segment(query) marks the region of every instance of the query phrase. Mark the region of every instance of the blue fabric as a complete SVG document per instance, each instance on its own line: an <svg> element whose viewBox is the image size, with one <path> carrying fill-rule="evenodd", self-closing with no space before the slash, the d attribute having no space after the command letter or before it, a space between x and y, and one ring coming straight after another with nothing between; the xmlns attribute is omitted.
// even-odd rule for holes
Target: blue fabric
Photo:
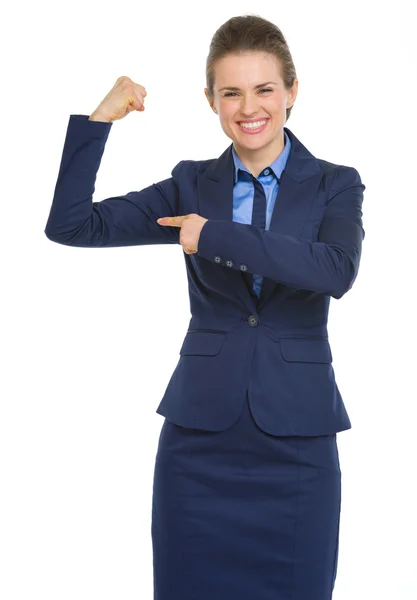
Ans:
<svg viewBox="0 0 417 600"><path fill-rule="evenodd" d="M275 176L262 174L258 179L271 176L270 188L264 186L266 201L266 230L251 224L253 204L246 195L253 187L253 181L234 180L232 143L219 158L201 161L183 159L173 169L170 177L141 189L93 202L96 177L112 123L89 121L85 115L71 115L69 122L51 208L45 229L46 236L55 243L87 248L137 246L138 272L134 275L140 278L142 257L139 246L157 244L180 244L180 227L158 225L158 217L197 214L207 219L200 232L197 253L182 253L187 273L191 317L180 350L178 360L156 412L179 426L215 431L225 430L233 424L241 412L247 393L255 421L266 433L282 436L312 436L330 434L349 429L351 425L334 372L327 326L330 298L340 298L350 290L358 274L364 231L362 224L362 201L365 188L357 169L316 158L288 127L283 129L291 141L288 159L282 172L285 150L271 166ZM259 299L250 292L242 274L262 275L262 291ZM234 205L240 195L248 223L234 221ZM162 348L166 343L166 333L157 322L155 326ZM110 314L104 327L113 328L113 318ZM165 277L159 266L154 277ZM272 188L279 185L279 193L276 200ZM171 289L166 289L168 312Z"/></svg>
<svg viewBox="0 0 417 600"><path fill-rule="evenodd" d="M308 437L290 436L277 437L268 435L256 426L247 398L240 416L233 426L221 432L179 427L165 418L160 434L153 481L152 524L154 579L154 600L289 600L331 600L337 572L340 511L341 507L341 472L339 462L336 435Z"/></svg>
<svg viewBox="0 0 417 600"><path fill-rule="evenodd" d="M155 600L330 600L336 574L340 501L340 477L335 434L352 427L335 376L327 326L330 298L340 298L350 290L358 273L364 232L362 221L363 184L357 169L316 158L286 126L286 148L257 178L239 177L231 145L216 160L181 160L167 178L148 187L93 202L96 176L112 124L90 121L86 115L71 115L45 235L55 243L84 248L103 248L180 243L180 228L158 225L157 218L198 213L207 219L201 230L196 254L183 254L187 273L191 318L179 352L178 360L156 412L164 417L155 468L152 528L154 546ZM249 292L244 275L260 276L262 283L260 299ZM167 314L154 324L159 345L164 347L168 333L162 324ZM137 249L138 269L134 276L141 278L143 258ZM171 313L170 286L166 285L166 310ZM102 326L112 330L115 317L112 313ZM159 266L154 277L165 277ZM134 322L140 317L132 310Z"/></svg>
<svg viewBox="0 0 417 600"><path fill-rule="evenodd" d="M277 158L255 178L240 160L233 145L232 150L234 169L233 208L233 220L240 223L253 224L266 230L270 229L270 224L279 188L281 174L285 168L291 148L291 140L284 129L284 148ZM252 278L248 277L247 281L251 283L254 293L260 298L263 276L254 273ZM262 191L265 198L265 207L262 198ZM254 184L257 192L254 197Z"/></svg>

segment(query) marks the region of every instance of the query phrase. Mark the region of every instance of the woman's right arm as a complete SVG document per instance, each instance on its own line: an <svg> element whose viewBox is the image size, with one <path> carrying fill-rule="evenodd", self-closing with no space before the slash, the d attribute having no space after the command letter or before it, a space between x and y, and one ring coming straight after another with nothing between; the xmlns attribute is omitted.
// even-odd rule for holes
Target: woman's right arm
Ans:
<svg viewBox="0 0 417 600"><path fill-rule="evenodd" d="M178 187L172 177L152 185L139 191L132 191L125 195L108 198L99 202L92 202L96 178L105 146L113 121L122 118L134 110L144 110L142 86L135 84L128 78L121 77L117 80L116 84L90 118L86 115L70 115L58 176L49 215L44 232L49 240L65 245L83 247L108 247L175 243L179 244L180 228L159 226L156 220L160 217L178 215ZM180 162L173 171L179 168Z"/></svg>

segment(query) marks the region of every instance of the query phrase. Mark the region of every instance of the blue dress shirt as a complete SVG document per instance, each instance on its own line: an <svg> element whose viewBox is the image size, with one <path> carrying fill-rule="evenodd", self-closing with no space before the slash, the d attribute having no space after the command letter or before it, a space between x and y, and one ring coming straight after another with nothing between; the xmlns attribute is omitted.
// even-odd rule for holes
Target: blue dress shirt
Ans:
<svg viewBox="0 0 417 600"><path fill-rule="evenodd" d="M239 178L239 169L251 173L243 164L236 153L234 146L232 146L232 151L234 162L234 177L233 200L233 221L251 225L254 194L254 184L250 181L244 180ZM275 204L276 199L279 189L279 179L285 167L289 154L291 146L291 142L286 132L284 130L284 148L281 153L272 164L264 169L257 178L262 185L266 196L266 230L269 230L270 223ZM253 276L253 289L259 299L263 277L255 274Z"/></svg>

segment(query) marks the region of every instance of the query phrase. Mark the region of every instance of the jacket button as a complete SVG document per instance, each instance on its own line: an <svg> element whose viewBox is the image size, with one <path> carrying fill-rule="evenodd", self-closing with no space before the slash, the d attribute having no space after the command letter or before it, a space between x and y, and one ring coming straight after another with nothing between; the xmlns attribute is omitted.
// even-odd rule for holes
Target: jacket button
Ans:
<svg viewBox="0 0 417 600"><path fill-rule="evenodd" d="M239 266L240 270L243 271L247 271L247 267L248 269L247 265L243 264L242 264L240 265Z"/></svg>
<svg viewBox="0 0 417 600"><path fill-rule="evenodd" d="M258 326L259 322L258 317L257 319L256 315L251 314L248 319L248 323L251 327L255 327Z"/></svg>
<svg viewBox="0 0 417 600"><path fill-rule="evenodd" d="M216 263L220 263L221 261L221 257L219 256L215 256L214 259Z"/></svg>
<svg viewBox="0 0 417 600"><path fill-rule="evenodd" d="M227 259L226 264L228 267L232 267L233 265L234 264L232 260L228 260Z"/></svg>

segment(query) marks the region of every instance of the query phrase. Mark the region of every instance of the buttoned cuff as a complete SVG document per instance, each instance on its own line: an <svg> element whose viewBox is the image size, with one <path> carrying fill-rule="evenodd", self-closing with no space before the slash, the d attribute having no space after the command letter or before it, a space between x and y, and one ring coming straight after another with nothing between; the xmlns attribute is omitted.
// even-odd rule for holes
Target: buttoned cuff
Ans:
<svg viewBox="0 0 417 600"><path fill-rule="evenodd" d="M247 227L246 225L232 221L209 219L203 226L200 234L197 255L205 259L220 265L245 272L249 270L246 263L238 263L235 256L236 252L236 242L235 237L238 229L243 227Z"/></svg>

